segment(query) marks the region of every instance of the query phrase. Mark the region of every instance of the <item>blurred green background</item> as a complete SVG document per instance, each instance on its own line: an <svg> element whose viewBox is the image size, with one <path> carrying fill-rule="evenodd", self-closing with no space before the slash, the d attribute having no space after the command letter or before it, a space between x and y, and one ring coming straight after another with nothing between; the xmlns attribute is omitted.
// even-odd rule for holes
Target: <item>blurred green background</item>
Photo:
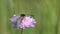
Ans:
<svg viewBox="0 0 60 34"><path fill-rule="evenodd" d="M22 13L28 15L32 15L34 16L31 16L35 18L37 23L36 22L36 27L32 28L28 28L23 31L23 34L60 34L60 0L0 0L0 34L20 34L21 31L20 30L16 30L12 28L12 24L9 20L10 17L14 14L21 14Z"/></svg>

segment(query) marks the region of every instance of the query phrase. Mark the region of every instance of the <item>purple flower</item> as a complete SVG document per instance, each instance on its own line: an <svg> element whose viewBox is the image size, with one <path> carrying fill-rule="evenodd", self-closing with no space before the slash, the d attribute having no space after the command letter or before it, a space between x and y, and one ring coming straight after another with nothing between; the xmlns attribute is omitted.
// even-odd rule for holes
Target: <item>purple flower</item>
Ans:
<svg viewBox="0 0 60 34"><path fill-rule="evenodd" d="M25 18L23 19L20 27L24 29L27 27L34 27L36 22L35 23L35 19L34 19L29 16L25 16Z"/></svg>
<svg viewBox="0 0 60 34"><path fill-rule="evenodd" d="M10 18L10 20L14 25L14 27L25 29L27 27L34 27L36 22L35 19L34 19L29 16L26 16L22 19L24 20L21 20L21 16L19 15L12 15L14 16Z"/></svg>

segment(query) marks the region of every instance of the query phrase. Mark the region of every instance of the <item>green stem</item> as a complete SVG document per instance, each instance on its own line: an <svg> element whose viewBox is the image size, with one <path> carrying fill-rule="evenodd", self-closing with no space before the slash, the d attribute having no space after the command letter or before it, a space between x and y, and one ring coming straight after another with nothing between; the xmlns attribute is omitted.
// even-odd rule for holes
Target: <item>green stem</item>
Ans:
<svg viewBox="0 0 60 34"><path fill-rule="evenodd" d="M58 11L59 9L58 14L58 22L56 28L56 34L58 34L59 29L59 25L60 15L60 9L59 11L60 7L59 6Z"/></svg>
<svg viewBox="0 0 60 34"><path fill-rule="evenodd" d="M23 29L21 29L21 34L23 34Z"/></svg>

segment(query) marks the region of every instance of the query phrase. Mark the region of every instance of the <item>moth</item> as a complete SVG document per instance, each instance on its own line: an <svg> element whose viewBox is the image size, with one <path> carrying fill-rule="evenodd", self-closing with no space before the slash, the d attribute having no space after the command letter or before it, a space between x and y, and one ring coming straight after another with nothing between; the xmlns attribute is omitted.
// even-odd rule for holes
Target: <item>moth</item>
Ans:
<svg viewBox="0 0 60 34"><path fill-rule="evenodd" d="M15 28L19 29L20 27L21 22L25 15L26 14L15 14L9 19L12 23L14 28Z"/></svg>
<svg viewBox="0 0 60 34"><path fill-rule="evenodd" d="M17 14L13 15L10 19L10 20L12 23L14 28L20 29L20 28L24 29L28 27L34 27L36 22L34 18L30 16L28 16L24 14Z"/></svg>

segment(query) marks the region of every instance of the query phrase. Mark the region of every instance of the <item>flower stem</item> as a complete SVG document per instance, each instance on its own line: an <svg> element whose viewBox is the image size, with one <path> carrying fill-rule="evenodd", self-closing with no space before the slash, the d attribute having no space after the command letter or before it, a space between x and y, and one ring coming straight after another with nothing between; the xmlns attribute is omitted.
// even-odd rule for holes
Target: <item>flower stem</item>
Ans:
<svg viewBox="0 0 60 34"><path fill-rule="evenodd" d="M21 34L23 34L23 29L21 29Z"/></svg>
<svg viewBox="0 0 60 34"><path fill-rule="evenodd" d="M60 17L60 9L59 11L60 7L59 6L59 10L58 8L59 12L58 10L58 20L56 28L56 34L58 34L59 29Z"/></svg>

